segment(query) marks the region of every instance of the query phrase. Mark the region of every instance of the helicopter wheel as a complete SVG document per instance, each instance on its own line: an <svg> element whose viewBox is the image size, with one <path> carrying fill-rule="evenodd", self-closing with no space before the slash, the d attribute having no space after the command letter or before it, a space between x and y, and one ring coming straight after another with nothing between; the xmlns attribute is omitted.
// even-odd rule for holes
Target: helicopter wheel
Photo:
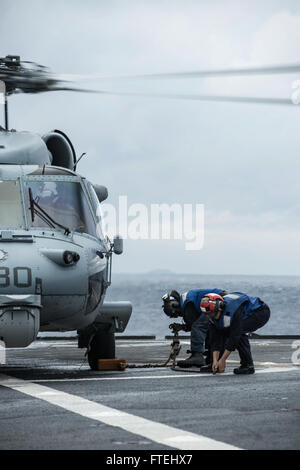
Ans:
<svg viewBox="0 0 300 470"><path fill-rule="evenodd" d="M98 359L115 359L115 336L113 332L102 330L97 331L92 340L90 345L90 349L88 353L88 362L90 366L91 370L98 370Z"/></svg>

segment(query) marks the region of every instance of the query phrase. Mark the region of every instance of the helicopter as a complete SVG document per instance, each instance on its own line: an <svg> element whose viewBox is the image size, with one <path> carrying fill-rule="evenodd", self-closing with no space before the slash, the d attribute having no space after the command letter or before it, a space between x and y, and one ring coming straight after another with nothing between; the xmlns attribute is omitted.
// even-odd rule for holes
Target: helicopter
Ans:
<svg viewBox="0 0 300 470"><path fill-rule="evenodd" d="M48 68L33 62L21 61L19 56L9 55L0 59L0 90L4 98L4 127L0 127L0 338L7 348L24 348L36 340L39 331L78 331L78 347L86 348L90 368L96 371L98 359L115 358L115 332L124 332L132 313L132 305L130 301L114 302L105 301L106 292L111 283L113 254L120 255L123 251L123 239L116 235L112 242L103 233L101 222L101 203L108 198L108 190L104 185L93 184L77 172L77 164L84 154L78 158L71 141L65 133L56 129L42 136L33 133L9 129L8 116L8 96L18 93L39 93L53 91L66 91L173 99L267 104L274 105L293 105L291 99L250 97L130 92L86 89L73 86L74 81L107 78L100 76L91 77L53 74ZM291 73L300 71L300 64L217 70L208 70L115 77L111 79L169 79L222 76Z"/></svg>
<svg viewBox="0 0 300 470"><path fill-rule="evenodd" d="M46 78L44 67L25 68L19 57L9 56L0 60L1 79L5 84L5 127L0 129L0 338L7 348L23 348L31 344L36 338L39 331L78 331L78 346L88 348L88 361L91 369L96 370L98 358L115 358L115 332L123 332L131 316L132 306L130 302L104 302L105 294L111 282L112 253L119 255L123 252L123 240L117 236L112 242L102 234L100 203L108 197L106 186L94 185L76 172L77 158L72 143L62 131L55 130L41 137L30 132L17 132L8 128L7 96L19 90L36 93L52 86L53 80Z"/></svg>

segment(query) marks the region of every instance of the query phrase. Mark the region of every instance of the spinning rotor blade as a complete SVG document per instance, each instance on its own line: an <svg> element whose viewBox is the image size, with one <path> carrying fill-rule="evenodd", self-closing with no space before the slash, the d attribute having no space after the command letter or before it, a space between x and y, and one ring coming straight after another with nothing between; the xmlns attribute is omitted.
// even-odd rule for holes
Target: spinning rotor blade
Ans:
<svg viewBox="0 0 300 470"><path fill-rule="evenodd" d="M267 75L288 74L293 73L300 72L300 63L298 64L294 64L278 65L259 67L249 67L232 69L198 70L183 72L158 73L137 75L133 76L124 76L121 78L130 78L153 79L169 79L188 78L207 77L230 76L253 75Z"/></svg>
<svg viewBox="0 0 300 470"><path fill-rule="evenodd" d="M57 76L51 72L48 68L33 62L21 61L19 56L7 56L4 58L0 58L0 80L5 83L7 96L8 95L18 92L31 93L36 93L46 91L51 91L56 84L63 83L64 81L57 78Z"/></svg>
<svg viewBox="0 0 300 470"><path fill-rule="evenodd" d="M33 62L21 61L19 56L7 56L4 58L0 58L0 80L6 83L6 94L21 93L35 93L51 91L67 91L102 94L120 96L132 96L148 98L203 101L247 103L282 105L293 105L291 99L277 98L271 98L240 96L224 96L193 94L181 94L129 92L102 90L98 90L87 88L80 88L72 86L72 82L96 80L112 78L120 79L137 78L185 78L228 75L248 75L290 73L300 71L300 64L245 68L235 69L213 70L172 73L154 74L149 74L130 76L120 76L110 77L98 75L60 75L54 74L47 68Z"/></svg>
<svg viewBox="0 0 300 470"><path fill-rule="evenodd" d="M180 94L152 93L126 92L122 92L103 90L82 89L80 88L59 87L51 89L54 91L73 91L106 95L119 96L131 96L145 98L150 98L184 100L201 101L224 102L245 103L256 104L279 105L289 106L291 105L295 106L290 99L284 98L269 98L257 97L225 96L216 95Z"/></svg>
<svg viewBox="0 0 300 470"><path fill-rule="evenodd" d="M7 56L4 58L0 58L0 79L6 82L11 89L18 88L25 92L31 92L38 91L42 88L46 89L50 86L59 83L93 81L97 80L148 79L167 79L211 77L226 76L234 76L287 74L300 72L300 63L296 64L292 64L274 65L258 67L249 67L222 69L204 70L198 70L182 72L153 73L149 74L121 75L109 75L97 74L87 75L65 74L54 74L46 67L30 61L21 61L19 56Z"/></svg>
<svg viewBox="0 0 300 470"><path fill-rule="evenodd" d="M111 79L109 80L148 79L169 79L192 78L210 77L227 76L268 75L287 74L300 72L300 63L298 64L275 65L259 67L249 67L232 69L198 70L182 72L153 73L149 74L123 75L106 75L101 74L87 75L73 75L71 74L53 75L54 78L61 81L81 81L104 80Z"/></svg>
<svg viewBox="0 0 300 470"><path fill-rule="evenodd" d="M53 86L46 89L41 89L34 92L59 91L66 91L97 94L115 96L132 96L140 98L152 98L159 99L178 100L199 101L222 102L257 104L295 106L291 100L286 98L271 98L239 96L204 95L192 94L193 95L183 94L150 93L114 91L104 90L97 90L85 88L80 88L64 86ZM22 91L16 90L15 93L19 93Z"/></svg>

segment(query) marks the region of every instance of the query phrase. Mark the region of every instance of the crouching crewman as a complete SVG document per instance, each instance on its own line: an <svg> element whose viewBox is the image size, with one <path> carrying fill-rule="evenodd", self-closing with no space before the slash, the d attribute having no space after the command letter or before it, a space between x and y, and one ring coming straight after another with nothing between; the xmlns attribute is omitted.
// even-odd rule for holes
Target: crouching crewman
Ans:
<svg viewBox="0 0 300 470"><path fill-rule="evenodd" d="M202 312L208 316L209 320L209 330L211 346L213 353L212 373L224 372L226 365L226 361L233 350L237 349L240 357L240 367L233 370L234 374L252 374L255 372L250 345L247 333L253 332L262 327L267 323L270 317L270 309L260 298L237 292L230 293L224 296L218 295L212 292L202 297L200 308Z"/></svg>
<svg viewBox="0 0 300 470"><path fill-rule="evenodd" d="M226 294L224 290L216 288L211 289L193 289L185 293L181 294L174 290L172 290L170 294L166 294L162 297L163 303L162 307L166 315L172 318L182 317L184 322L184 331L191 331L191 354L189 358L177 362L177 366L182 367L205 367L206 362L203 354L205 349L205 342L207 335L209 324L209 320L207 315L203 314L200 308L200 304L203 296L209 293Z"/></svg>

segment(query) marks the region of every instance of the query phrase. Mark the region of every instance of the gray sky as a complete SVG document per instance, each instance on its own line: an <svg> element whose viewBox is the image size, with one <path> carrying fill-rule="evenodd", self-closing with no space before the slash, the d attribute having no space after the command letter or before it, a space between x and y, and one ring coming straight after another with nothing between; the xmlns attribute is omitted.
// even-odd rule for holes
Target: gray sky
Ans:
<svg viewBox="0 0 300 470"><path fill-rule="evenodd" d="M116 204L119 195L128 195L128 203L201 203L205 204L205 245L200 252L186 252L182 241L126 241L124 255L115 259L114 270L121 272L142 272L158 268L167 268L177 272L249 274L300 274L300 253L299 246L300 224L299 180L300 168L300 106L282 107L256 105L194 102L76 94L58 92L37 96L15 96L10 99L10 125L19 130L32 130L42 134L54 128L64 130L73 142L79 155L86 151L88 155L79 163L78 171L95 183L107 185L109 192L109 202ZM298 1L254 0L153 1L39 0L0 0L0 55L19 54L25 60L32 60L48 66L57 73L76 73L131 74L300 62L300 5ZM104 81L101 85L104 89L189 93L206 93L290 97L292 81L300 79L297 75L274 76L145 81L141 82Z"/></svg>

